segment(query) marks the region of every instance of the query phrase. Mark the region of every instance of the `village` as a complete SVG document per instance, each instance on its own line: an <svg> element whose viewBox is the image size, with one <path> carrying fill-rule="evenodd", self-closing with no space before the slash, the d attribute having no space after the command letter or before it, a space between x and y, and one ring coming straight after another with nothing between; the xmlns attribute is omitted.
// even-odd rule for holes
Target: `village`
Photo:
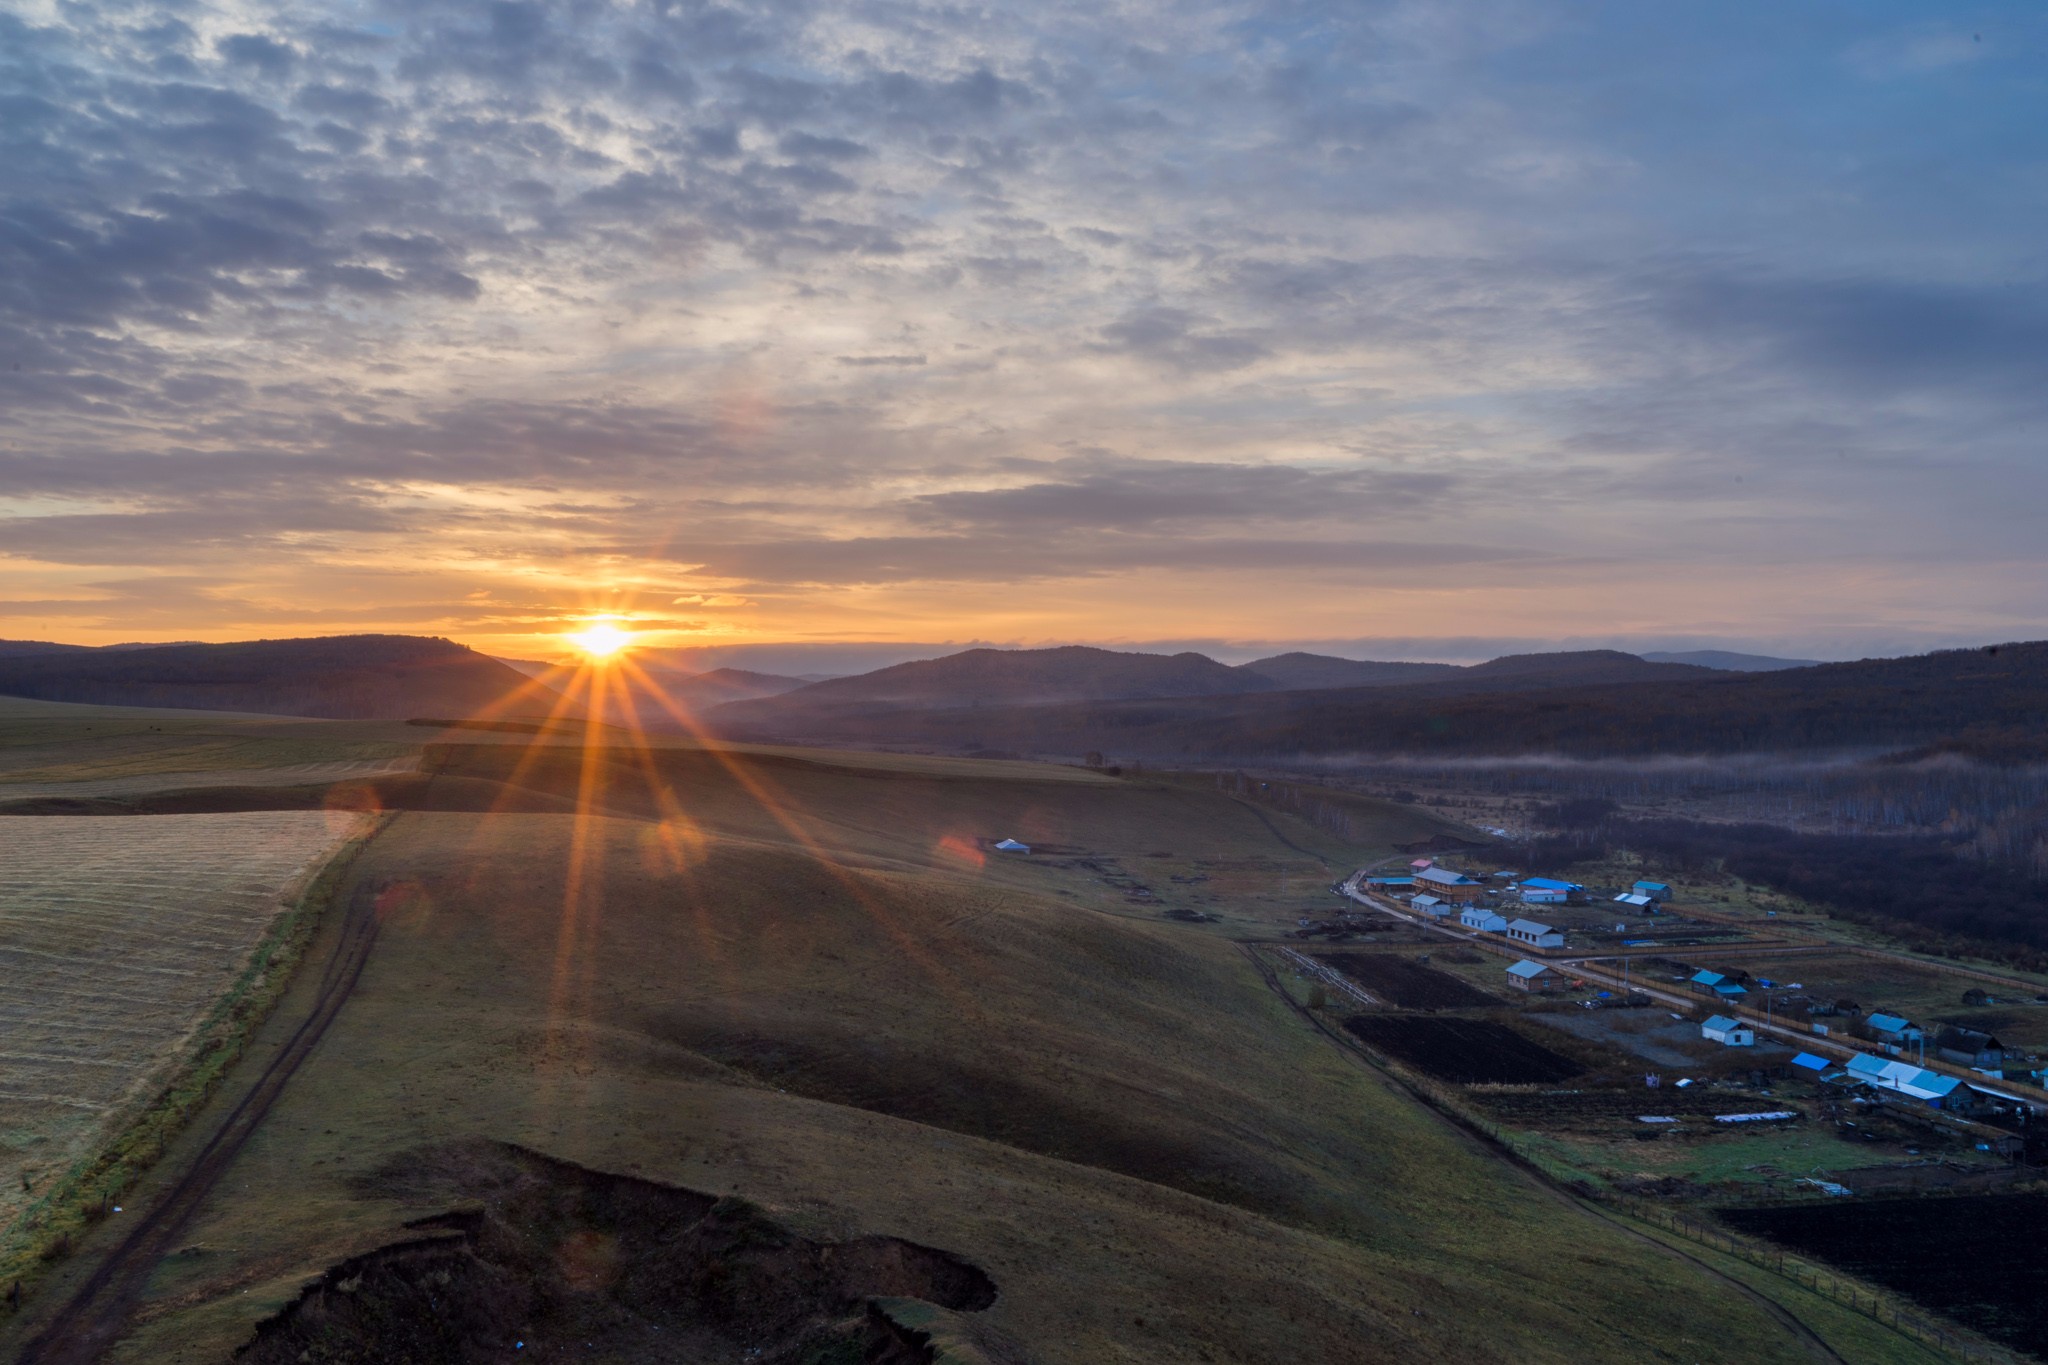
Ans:
<svg viewBox="0 0 2048 1365"><path fill-rule="evenodd" d="M1645 877L1607 887L1468 866L1434 855L1356 873L1335 888L1350 904L1336 915L1300 917L1293 936L1346 948L1306 953L1345 977L1360 1013L1346 1028L1435 1080L1492 1088L1475 1098L1479 1109L1556 1120L1532 1125L1568 1159L1617 1187L1720 1185L1722 1196L1981 1187L2027 1180L2027 1168L2048 1163L2048 984L1832 939L1811 923L1771 913L1726 913L1667 881ZM1520 1054L1524 1040L1570 1063L1491 1067L1439 1058L1452 1033ZM1741 1130L1747 1161L1730 1164L1701 1147L1697 1163L1674 1158L1672 1146ZM1518 1084L1551 1086L1541 1104L1505 1093ZM1782 1176L1797 1162L1807 1183L1796 1188ZM1702 1094L1720 1099L1697 1114Z"/></svg>

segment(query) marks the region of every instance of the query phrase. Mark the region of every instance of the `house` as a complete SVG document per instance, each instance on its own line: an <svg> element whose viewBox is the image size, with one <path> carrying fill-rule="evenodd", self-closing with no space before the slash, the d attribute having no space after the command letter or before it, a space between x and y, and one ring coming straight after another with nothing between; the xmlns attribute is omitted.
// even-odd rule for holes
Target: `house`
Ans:
<svg viewBox="0 0 2048 1365"><path fill-rule="evenodd" d="M1582 885L1549 878L1533 877L1522 880L1517 887L1524 901L1534 903L1580 903L1586 899L1586 888Z"/></svg>
<svg viewBox="0 0 2048 1365"><path fill-rule="evenodd" d="M1413 872L1421 872L1434 866L1433 860L1429 858L1421 858L1412 861L1409 866Z"/></svg>
<svg viewBox="0 0 2048 1365"><path fill-rule="evenodd" d="M1480 932L1499 933L1506 931L1508 923L1505 918L1494 912L1477 907L1469 907L1461 913L1459 922L1464 928Z"/></svg>
<svg viewBox="0 0 2048 1365"><path fill-rule="evenodd" d="M1669 901L1672 889L1666 883L1639 880L1633 884L1632 893L1645 896L1659 902Z"/></svg>
<svg viewBox="0 0 2048 1365"><path fill-rule="evenodd" d="M1961 1027L1941 1027L1934 1039L1935 1048L1943 1059L1978 1070L2002 1071L2010 1052L1996 1037L1982 1031Z"/></svg>
<svg viewBox="0 0 2048 1365"><path fill-rule="evenodd" d="M1564 946L1565 940L1563 933L1543 923L1519 918L1505 925L1504 933L1511 940L1540 948L1559 948Z"/></svg>
<svg viewBox="0 0 2048 1365"><path fill-rule="evenodd" d="M1366 878L1366 884L1370 887L1387 891L1410 891L1417 885L1413 876L1375 876Z"/></svg>
<svg viewBox="0 0 2048 1365"><path fill-rule="evenodd" d="M1418 895L1409 902L1411 908L1433 920L1446 920L1453 914L1454 908L1442 899L1428 895Z"/></svg>
<svg viewBox="0 0 2048 1365"><path fill-rule="evenodd" d="M1508 986L1527 992L1545 992L1564 988L1568 983L1563 975L1547 965L1524 959L1507 968Z"/></svg>
<svg viewBox="0 0 2048 1365"><path fill-rule="evenodd" d="M1860 1053L1849 1062L1848 1071L1851 1079L1882 1089L1891 1090L1940 1109L1963 1083L1959 1080L1917 1067L1903 1061L1890 1061Z"/></svg>
<svg viewBox="0 0 2048 1365"><path fill-rule="evenodd" d="M1474 900L1485 891L1484 883L1463 874L1445 869L1433 867L1416 872L1414 882L1418 889L1442 897L1464 901Z"/></svg>
<svg viewBox="0 0 2048 1365"><path fill-rule="evenodd" d="M1635 908L1644 908L1652 906L1656 903L1655 899L1647 895L1639 893L1624 893L1613 897L1614 902L1628 905Z"/></svg>
<svg viewBox="0 0 2048 1365"><path fill-rule="evenodd" d="M1715 1015L1704 1021L1701 1026L1703 1038L1733 1047L1755 1046L1754 1030L1737 1019L1727 1016Z"/></svg>
<svg viewBox="0 0 2048 1365"><path fill-rule="evenodd" d="M1898 1045L1923 1039L1923 1031L1901 1016L1878 1012L1867 1016L1866 1023L1879 1040L1889 1044Z"/></svg>
<svg viewBox="0 0 2048 1365"><path fill-rule="evenodd" d="M1699 993L1715 997L1725 1003L1739 1003L1748 993L1747 988L1741 983L1738 974L1725 974L1703 969L1689 978L1688 984Z"/></svg>
<svg viewBox="0 0 2048 1365"><path fill-rule="evenodd" d="M993 847L999 851L1029 853L1031 852L1030 846L1011 838L1006 838L997 842Z"/></svg>

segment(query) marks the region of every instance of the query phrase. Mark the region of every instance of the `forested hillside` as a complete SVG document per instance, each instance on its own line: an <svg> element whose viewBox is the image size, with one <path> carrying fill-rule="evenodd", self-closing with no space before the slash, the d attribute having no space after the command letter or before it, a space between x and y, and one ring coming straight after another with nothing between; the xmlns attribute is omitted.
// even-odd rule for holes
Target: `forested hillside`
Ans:
<svg viewBox="0 0 2048 1365"><path fill-rule="evenodd" d="M1473 691L1480 670L1464 670L1456 681L1409 686L858 716L801 715L804 738L834 741L1198 759L1284 759L1395 755L1494 756L1549 754L1585 758L1851 750L1956 750L1987 758L2041 758L2048 727L2048 643L2035 643L1747 674L1648 665L1680 674L1631 683ZM734 707L713 714L736 733L760 733L769 717Z"/></svg>
<svg viewBox="0 0 2048 1365"><path fill-rule="evenodd" d="M0 658L0 694L76 703L236 711L344 719L403 719L418 716L468 717L484 713L545 714L559 696L500 662L445 639L385 634L209 645L180 645L146 649L70 651Z"/></svg>

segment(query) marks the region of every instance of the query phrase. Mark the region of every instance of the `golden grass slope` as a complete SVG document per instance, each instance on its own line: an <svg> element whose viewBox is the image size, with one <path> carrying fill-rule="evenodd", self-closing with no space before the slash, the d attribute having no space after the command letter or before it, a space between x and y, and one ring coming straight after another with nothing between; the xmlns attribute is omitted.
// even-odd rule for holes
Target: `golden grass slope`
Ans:
<svg viewBox="0 0 2048 1365"><path fill-rule="evenodd" d="M255 812L230 814L63 819L0 816L0 1123L0 1253L12 1242L17 1216L70 1167L111 1134L181 1058L187 1037L218 995L232 982L297 881L366 821L359 815L306 812Z"/></svg>
<svg viewBox="0 0 2048 1365"><path fill-rule="evenodd" d="M442 805L493 791L526 811L429 810L403 815L360 858L356 875L403 888L355 996L217 1193L116 1358L150 1362L219 1361L325 1265L404 1236L404 1221L436 1210L395 1199L372 1176L399 1153L473 1137L499 1138L585 1165L757 1200L807 1236L893 1235L968 1257L1002 1292L986 1313L945 1315L947 1333L996 1359L1043 1362L1807 1360L1791 1333L1723 1281L1591 1218L1478 1149L1297 1021L1221 934L1124 909L1111 916L1059 895L1058 873L949 851L1039 822L1056 837L1135 860L1171 836L1210 855L1252 858L1274 848L1274 833L1237 801L1192 789L931 778L799 764L664 759L637 789L604 753L558 768L547 754L516 776L501 756L445 755ZM1345 853L1305 823L1270 816L1293 843Z"/></svg>

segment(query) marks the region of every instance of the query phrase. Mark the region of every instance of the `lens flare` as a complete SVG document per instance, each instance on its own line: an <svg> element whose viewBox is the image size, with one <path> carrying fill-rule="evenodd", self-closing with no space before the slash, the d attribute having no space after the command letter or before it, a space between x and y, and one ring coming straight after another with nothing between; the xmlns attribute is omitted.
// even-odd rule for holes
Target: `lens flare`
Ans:
<svg viewBox="0 0 2048 1365"><path fill-rule="evenodd" d="M598 622L579 632L569 633L564 637L586 655L595 660L609 659L631 644L633 635L607 622Z"/></svg>

